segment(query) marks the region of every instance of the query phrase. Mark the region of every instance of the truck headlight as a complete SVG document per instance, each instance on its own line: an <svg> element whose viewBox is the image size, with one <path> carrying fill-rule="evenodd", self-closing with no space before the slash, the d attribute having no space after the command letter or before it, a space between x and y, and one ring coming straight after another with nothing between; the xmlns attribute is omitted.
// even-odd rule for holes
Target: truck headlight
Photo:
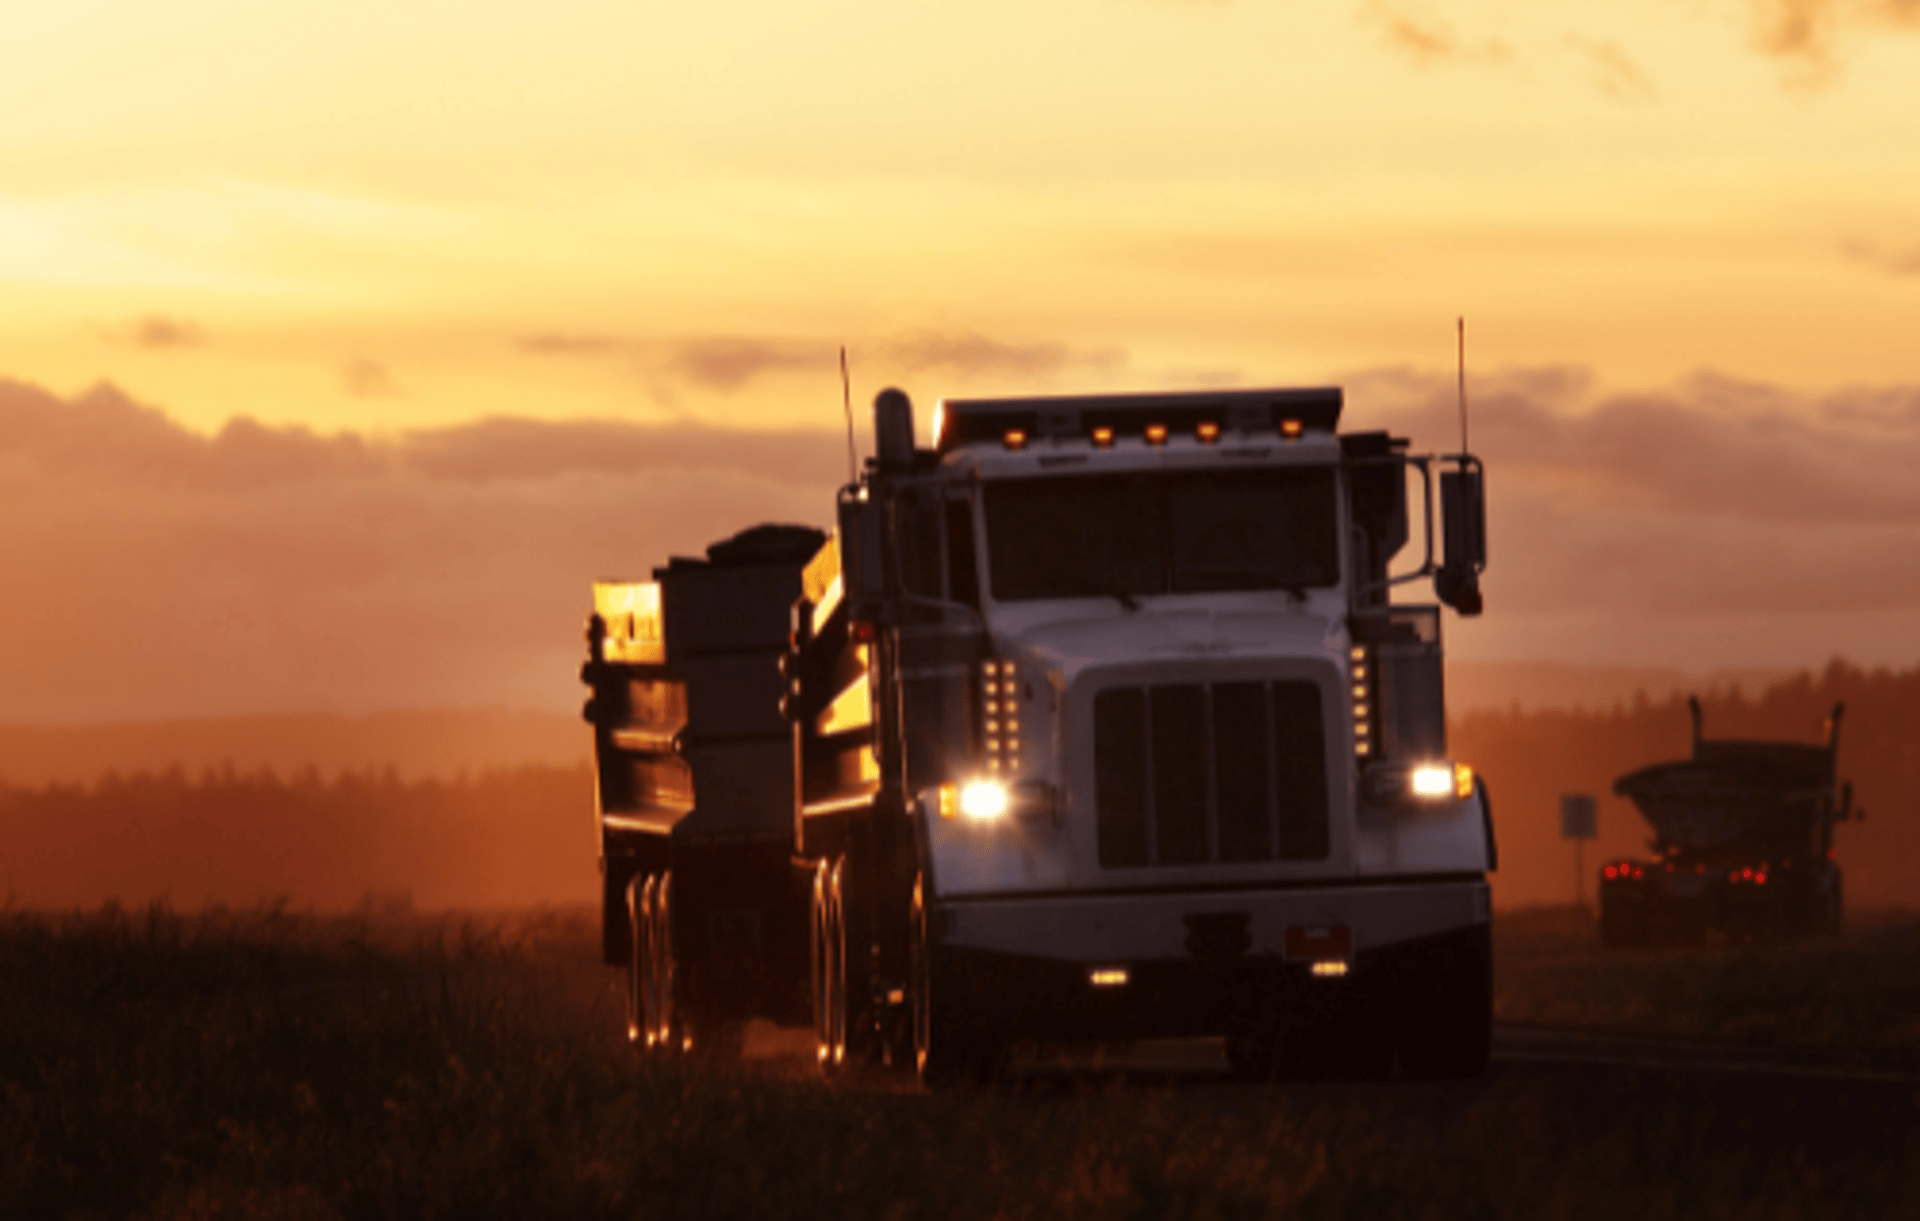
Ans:
<svg viewBox="0 0 1920 1221"><path fill-rule="evenodd" d="M960 784L944 784L939 787L937 797L939 817L947 820L964 819L979 824L996 824L1013 817L1027 824L1045 823L1057 825L1061 813L1059 796L1054 786L1044 780L1033 778L1010 785L1000 780L982 779Z"/></svg>
<svg viewBox="0 0 1920 1221"><path fill-rule="evenodd" d="M959 811L971 820L978 822L990 822L998 820L1005 816L1009 805L1007 789L1001 784L993 781L976 781L966 785L959 793Z"/></svg>
<svg viewBox="0 0 1920 1221"><path fill-rule="evenodd" d="M1366 771L1364 792L1367 800L1378 805L1393 805L1407 802L1430 803L1469 799L1475 791L1474 772L1468 764L1453 762L1435 762L1409 766L1388 764L1371 767Z"/></svg>
<svg viewBox="0 0 1920 1221"><path fill-rule="evenodd" d="M1422 765L1413 769L1410 779L1410 788L1415 797L1436 798L1449 795L1454 790L1454 780L1451 768L1443 765Z"/></svg>

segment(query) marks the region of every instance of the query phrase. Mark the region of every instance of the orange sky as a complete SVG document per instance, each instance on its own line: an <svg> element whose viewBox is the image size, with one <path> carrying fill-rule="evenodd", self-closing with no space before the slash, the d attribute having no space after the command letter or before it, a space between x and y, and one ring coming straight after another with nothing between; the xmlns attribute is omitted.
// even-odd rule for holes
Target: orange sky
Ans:
<svg viewBox="0 0 1920 1221"><path fill-rule="evenodd" d="M296 624L326 659L285 688L289 706L566 702L586 579L644 568L763 515L824 519L834 450L796 476L764 467L785 436L838 427L837 345L850 346L857 398L898 380L924 404L943 394L1343 381L1352 424L1426 420L1422 444L1443 445L1456 315L1465 314L1496 504L1490 616L1451 637L1459 656L1709 666L1913 661L1920 579L1887 575L1920 541L1920 514L1904 491L1920 426L1920 12L1910 0L1480 0L1283 5L1264 0L974 0L966 5L730 0L700 5L442 3L17 0L0 9L0 316L0 378L19 383L10 407L36 420L104 380L153 411L78 413L126 452L83 477L31 446L0 454L14 511L8 563L43 590L0 623L17 642L99 615L83 654L140 659L98 596L53 587L136 570L157 622L226 623L226 633L129 672L114 709L64 693L61 717L237 709L242 691L193 685L223 647L285 659ZM463 428L499 416L620 425L700 450L707 474L552 458L542 475L502 475L511 446ZM405 682L362 641L434 630L435 592L487 598L478 564L496 580L553 587L552 603L495 608L497 632L552 632L497 688L475 680L471 652L495 637L397 645L419 672ZM424 560L392 538L359 555L354 512L416 513ZM63 673L60 650L24 643L0 667L22 693ZM231 471L267 449L334 482L234 483ZM430 455L485 451L456 493ZM1815 508L1748 493L1786 471ZM709 426L765 435L752 454L723 453ZM293 569L311 601L263 613ZM454 520L490 523L492 543L433 534ZM560 432L534 443L574 453L589 434ZM269 426L215 446L237 416ZM342 435L334 451L283 430ZM43 705L21 693L0 720Z"/></svg>
<svg viewBox="0 0 1920 1221"><path fill-rule="evenodd" d="M20 0L0 10L0 297L1 373L69 394L105 377L202 432L235 415L320 428L405 429L497 414L806 423L833 413L833 348L849 343L862 381L901 377L922 393L1320 380L1376 365L1446 366L1456 313L1470 317L1478 367L1576 363L1618 387L1652 387L1704 368L1807 390L1920 379L1913 329L1920 310L1920 10L1898 0L1621 0L1533 5L1499 0L1282 5L1241 0L976 0L962 4L632 4L107 2ZM689 341L731 345L746 363L716 379L680 358Z"/></svg>

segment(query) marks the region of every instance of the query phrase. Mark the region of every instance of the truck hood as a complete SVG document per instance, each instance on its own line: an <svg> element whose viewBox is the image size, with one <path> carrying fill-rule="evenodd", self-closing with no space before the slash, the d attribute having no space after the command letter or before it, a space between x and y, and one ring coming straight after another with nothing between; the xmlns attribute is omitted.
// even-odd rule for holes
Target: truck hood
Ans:
<svg viewBox="0 0 1920 1221"><path fill-rule="evenodd" d="M1306 611L1228 611L1197 609L1189 611L1141 612L1121 618L1107 617L1044 623L1003 639L1070 683L1080 671L1120 662L1191 660L1197 662L1312 657L1341 658L1347 641L1343 618Z"/></svg>

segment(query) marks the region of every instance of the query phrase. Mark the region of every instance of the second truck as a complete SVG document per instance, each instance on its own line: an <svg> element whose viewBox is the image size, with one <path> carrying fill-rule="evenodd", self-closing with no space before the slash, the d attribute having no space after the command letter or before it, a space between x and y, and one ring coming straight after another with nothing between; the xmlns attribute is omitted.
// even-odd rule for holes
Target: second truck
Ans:
<svg viewBox="0 0 1920 1221"><path fill-rule="evenodd" d="M1387 432L1338 433L1339 389L951 400L936 407L929 446L916 445L912 405L896 390L875 400L876 455L837 498L834 533L761 526L638 582L598 584L589 632L606 960L627 969L632 1037L674 1052L729 1045L750 1016L811 1025L824 1071L877 1060L913 1068L932 1089L993 1078L1016 1047L1057 1042L1221 1035L1234 1066L1248 1073L1474 1075L1487 1056L1491 987L1489 885L1496 853L1486 783L1447 751L1440 605L1395 603L1396 587L1429 578L1440 603L1477 615L1485 557L1482 465L1471 454L1418 455ZM1418 529L1418 562L1392 567Z"/></svg>

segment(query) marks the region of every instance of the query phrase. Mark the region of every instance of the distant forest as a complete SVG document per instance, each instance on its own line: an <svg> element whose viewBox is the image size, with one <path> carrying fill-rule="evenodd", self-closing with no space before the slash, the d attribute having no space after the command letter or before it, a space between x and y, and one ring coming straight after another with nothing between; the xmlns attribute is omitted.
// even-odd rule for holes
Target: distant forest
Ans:
<svg viewBox="0 0 1920 1221"><path fill-rule="evenodd" d="M35 909L94 906L112 898L130 906L163 899L176 908L195 909L214 901L240 906L283 897L294 907L336 911L359 907L500 908L590 901L598 896L591 770L580 767L530 766L451 779L403 779L393 772L343 772L329 778L312 769L285 780L269 770L108 774L93 784L26 789L0 785L0 900Z"/></svg>
<svg viewBox="0 0 1920 1221"><path fill-rule="evenodd" d="M1504 906L1571 903L1575 893L1575 844L1560 839L1559 797L1585 792L1599 798L1599 838L1581 852L1586 902L1594 902L1594 870L1607 857L1644 854L1650 832L1629 801L1612 795L1613 779L1651 763L1683 758L1691 752L1691 723L1684 695L1672 695L1655 702L1643 698L1605 710L1481 711L1457 719L1450 728L1451 752L1483 773L1491 790L1501 857L1495 884L1496 901ZM1772 684L1751 698L1738 689L1701 692L1705 737L1821 742L1822 723L1837 701L1846 704L1840 732L1839 774L1854 783L1856 804L1867 811L1865 822L1842 824L1835 837L1850 907L1920 906L1920 753L1920 669L1864 671L1837 659L1818 675L1806 673Z"/></svg>
<svg viewBox="0 0 1920 1221"><path fill-rule="evenodd" d="M591 770L581 767L526 766L451 779L405 779L391 771L302 772L286 780L271 770L110 774L89 785L0 786L0 899L28 907L92 906L112 897L130 905L164 897L181 909L285 896L293 906L343 911L362 904L410 902L420 908L507 907L592 901L597 892ZM1643 852L1647 830L1629 803L1611 795L1613 778L1650 763L1687 755L1691 728L1683 696L1620 704L1606 711L1520 710L1469 713L1451 726L1452 752L1487 777L1501 852L1495 899L1503 907L1571 903L1575 892L1576 846L1559 838L1559 796L1587 792L1600 800L1600 838L1579 851L1585 897L1593 901L1593 874L1607 857ZM1835 702L1845 702L1839 765L1869 817L1841 827L1836 838L1852 907L1914 906L1920 891L1920 669L1867 672L1837 661L1822 672L1779 681L1752 698L1737 690L1701 691L1707 736L1819 741L1823 720Z"/></svg>

